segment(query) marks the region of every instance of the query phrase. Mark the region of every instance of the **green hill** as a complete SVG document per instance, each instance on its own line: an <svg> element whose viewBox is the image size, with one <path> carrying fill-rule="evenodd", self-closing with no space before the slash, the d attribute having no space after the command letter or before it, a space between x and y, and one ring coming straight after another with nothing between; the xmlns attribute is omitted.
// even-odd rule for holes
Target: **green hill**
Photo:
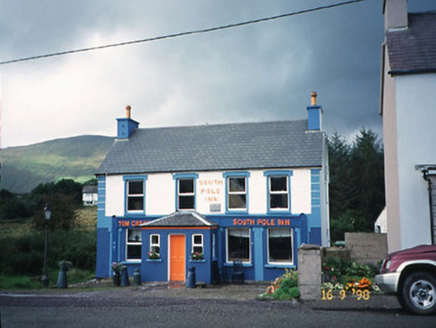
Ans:
<svg viewBox="0 0 436 328"><path fill-rule="evenodd" d="M94 178L94 173L103 160L113 142L114 138L101 136L80 136L62 139L57 139L27 146L11 147L2 150L0 154L0 159L2 163L0 189L5 189L17 193L24 193L29 192L40 183L56 181L62 178L70 178L80 182L84 182L90 179Z"/></svg>

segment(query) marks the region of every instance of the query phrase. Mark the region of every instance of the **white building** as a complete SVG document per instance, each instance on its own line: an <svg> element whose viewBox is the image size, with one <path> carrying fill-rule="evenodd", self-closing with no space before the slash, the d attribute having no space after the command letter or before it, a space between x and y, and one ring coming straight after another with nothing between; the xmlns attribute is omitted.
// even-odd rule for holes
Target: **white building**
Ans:
<svg viewBox="0 0 436 328"><path fill-rule="evenodd" d="M383 119L385 154L385 167L388 245L389 252L424 244L434 243L435 229L431 204L432 174L436 165L436 53L436 12L430 12L409 14L407 8L407 0L384 0L385 28L385 41L383 48L381 103L381 112Z"/></svg>

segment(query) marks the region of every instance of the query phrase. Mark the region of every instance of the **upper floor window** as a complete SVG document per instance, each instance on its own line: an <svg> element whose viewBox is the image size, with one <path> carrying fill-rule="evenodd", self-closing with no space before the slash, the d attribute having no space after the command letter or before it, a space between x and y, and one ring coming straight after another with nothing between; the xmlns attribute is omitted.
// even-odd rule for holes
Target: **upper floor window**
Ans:
<svg viewBox="0 0 436 328"><path fill-rule="evenodd" d="M174 177L176 180L176 210L195 210L195 184L198 174L175 174Z"/></svg>
<svg viewBox="0 0 436 328"><path fill-rule="evenodd" d="M128 181L127 182L127 211L143 211L144 209L144 184L143 180L130 180Z"/></svg>
<svg viewBox="0 0 436 328"><path fill-rule="evenodd" d="M126 260L141 260L142 238L142 234L141 230L137 229L126 229L127 234L126 247Z"/></svg>
<svg viewBox="0 0 436 328"><path fill-rule="evenodd" d="M288 176L269 176L269 191L270 205L270 209L289 209L288 194Z"/></svg>
<svg viewBox="0 0 436 328"><path fill-rule="evenodd" d="M242 211L246 212L248 209L248 181L249 173L239 172L232 172L230 173L224 173L224 177L226 178L226 195L227 211Z"/></svg>
<svg viewBox="0 0 436 328"><path fill-rule="evenodd" d="M292 175L292 171L267 171L264 174L268 179L267 183L268 187L268 211L290 211L290 178Z"/></svg>
<svg viewBox="0 0 436 328"><path fill-rule="evenodd" d="M194 179L178 179L178 209L181 210L191 209L195 209L195 196Z"/></svg>

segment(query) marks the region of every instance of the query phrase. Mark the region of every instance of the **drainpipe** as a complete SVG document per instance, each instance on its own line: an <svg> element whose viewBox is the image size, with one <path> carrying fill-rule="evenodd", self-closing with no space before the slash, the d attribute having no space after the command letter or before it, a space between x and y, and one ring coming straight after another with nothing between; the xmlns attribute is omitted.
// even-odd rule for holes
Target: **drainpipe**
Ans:
<svg viewBox="0 0 436 328"><path fill-rule="evenodd" d="M431 179L429 175L429 170L435 170L436 168L430 167L432 168L427 168L423 170L422 169L424 181L425 180L426 180L428 184L429 203L430 209L430 222L431 228L430 226L431 236L431 242L433 246L435 244L434 237L434 222L433 203L432 192L433 188L433 184Z"/></svg>

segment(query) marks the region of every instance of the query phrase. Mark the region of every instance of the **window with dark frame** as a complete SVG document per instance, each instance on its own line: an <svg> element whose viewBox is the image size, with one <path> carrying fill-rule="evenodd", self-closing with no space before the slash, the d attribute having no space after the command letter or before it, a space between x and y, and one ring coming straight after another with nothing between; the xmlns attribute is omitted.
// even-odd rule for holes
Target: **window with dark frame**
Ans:
<svg viewBox="0 0 436 328"><path fill-rule="evenodd" d="M144 181L142 180L128 180L127 183L127 211L144 211Z"/></svg>
<svg viewBox="0 0 436 328"><path fill-rule="evenodd" d="M271 210L276 210L280 209L285 210L289 209L289 201L288 180L288 176L269 176L269 206Z"/></svg>
<svg viewBox="0 0 436 328"><path fill-rule="evenodd" d="M268 262L272 263L293 264L293 256L292 233L292 228L268 228Z"/></svg>
<svg viewBox="0 0 436 328"><path fill-rule="evenodd" d="M228 209L233 210L247 210L247 196L246 181L246 177L228 177Z"/></svg>
<svg viewBox="0 0 436 328"><path fill-rule="evenodd" d="M177 180L178 182L178 210L190 210L195 209L195 189L194 182L195 184L195 179L191 178L181 178Z"/></svg>
<svg viewBox="0 0 436 328"><path fill-rule="evenodd" d="M126 229L127 236L126 241L126 260L141 260L142 258L142 231L139 229Z"/></svg>
<svg viewBox="0 0 436 328"><path fill-rule="evenodd" d="M240 260L244 262L250 262L250 231L247 227L243 229L227 229L227 262L231 262L235 260Z"/></svg>

